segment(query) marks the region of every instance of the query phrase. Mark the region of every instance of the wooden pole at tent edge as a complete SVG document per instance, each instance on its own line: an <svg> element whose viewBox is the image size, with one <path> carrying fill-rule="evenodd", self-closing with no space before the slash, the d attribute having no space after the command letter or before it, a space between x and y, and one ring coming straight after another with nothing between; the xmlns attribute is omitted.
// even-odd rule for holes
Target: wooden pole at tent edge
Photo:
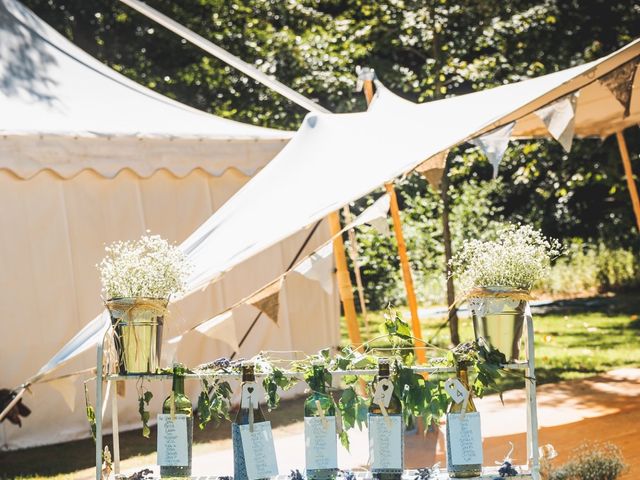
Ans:
<svg viewBox="0 0 640 480"><path fill-rule="evenodd" d="M633 176L632 167L623 131L618 131L616 136L623 165L634 212L638 229L640 233L640 200L635 182Z"/></svg>
<svg viewBox="0 0 640 480"><path fill-rule="evenodd" d="M393 222L394 230L397 242L397 247L400 260L405 288L410 311L413 336L422 341L422 332L418 313L418 309L413 280L404 238L397 197L393 183L386 183L385 187L390 197L390 210ZM369 79L363 79L363 88L367 103L369 106L373 98L373 80ZM424 349L420 348L415 350L418 363L426 363L426 355Z"/></svg>
<svg viewBox="0 0 640 480"><path fill-rule="evenodd" d="M360 345L362 341L355 308L352 286L347 265L344 242L340 234L341 226L339 216L337 212L332 212L328 217L331 235L335 237L333 241L333 249L339 292L343 307L350 341L354 345Z"/></svg>

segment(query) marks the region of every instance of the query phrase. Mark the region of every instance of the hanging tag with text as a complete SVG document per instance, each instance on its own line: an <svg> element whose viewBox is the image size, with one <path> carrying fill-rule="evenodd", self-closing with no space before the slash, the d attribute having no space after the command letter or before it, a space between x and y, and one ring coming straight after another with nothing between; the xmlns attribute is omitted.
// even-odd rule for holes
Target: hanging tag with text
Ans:
<svg viewBox="0 0 640 480"><path fill-rule="evenodd" d="M257 409L259 405L258 393L257 384L254 382L247 382L242 385L241 408Z"/></svg>
<svg viewBox="0 0 640 480"><path fill-rule="evenodd" d="M394 387L390 380L385 378L378 381L375 389L373 402L378 405L387 408L391 400Z"/></svg>
<svg viewBox="0 0 640 480"><path fill-rule="evenodd" d="M469 392L457 378L450 378L445 381L444 386L445 390L455 403L458 404L468 399L469 395Z"/></svg>

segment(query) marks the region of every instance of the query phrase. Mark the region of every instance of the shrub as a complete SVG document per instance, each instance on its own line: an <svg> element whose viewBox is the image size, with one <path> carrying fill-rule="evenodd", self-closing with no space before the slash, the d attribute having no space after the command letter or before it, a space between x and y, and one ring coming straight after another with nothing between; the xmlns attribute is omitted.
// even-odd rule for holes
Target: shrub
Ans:
<svg viewBox="0 0 640 480"><path fill-rule="evenodd" d="M588 442L581 445L573 451L569 461L560 467L556 468L549 467L545 468L545 480L616 480L627 468L620 450L616 445L610 443Z"/></svg>

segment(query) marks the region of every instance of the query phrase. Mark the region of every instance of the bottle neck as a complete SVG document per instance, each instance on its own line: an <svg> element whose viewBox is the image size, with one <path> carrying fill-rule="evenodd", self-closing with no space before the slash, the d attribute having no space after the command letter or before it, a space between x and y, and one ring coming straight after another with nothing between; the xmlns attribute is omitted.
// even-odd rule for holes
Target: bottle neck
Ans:
<svg viewBox="0 0 640 480"><path fill-rule="evenodd" d="M242 383L253 382L255 382L255 368L253 363L244 363L241 368L242 376Z"/></svg>
<svg viewBox="0 0 640 480"><path fill-rule="evenodd" d="M314 391L324 394L326 393L326 388L324 379L324 375L325 371L323 367L313 367L314 384Z"/></svg>
<svg viewBox="0 0 640 480"><path fill-rule="evenodd" d="M173 379L172 389L175 394L179 394L184 395L184 376L180 375L174 374Z"/></svg>
<svg viewBox="0 0 640 480"><path fill-rule="evenodd" d="M468 391L469 389L469 383L467 367L459 365L456 370L456 374L458 378L463 385Z"/></svg>

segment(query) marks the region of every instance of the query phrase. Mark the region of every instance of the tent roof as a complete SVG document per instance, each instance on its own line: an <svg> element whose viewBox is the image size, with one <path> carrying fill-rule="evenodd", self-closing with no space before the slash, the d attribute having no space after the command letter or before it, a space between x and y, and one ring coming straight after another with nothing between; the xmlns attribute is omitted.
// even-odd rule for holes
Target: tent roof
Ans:
<svg viewBox="0 0 640 480"><path fill-rule="evenodd" d="M547 134L526 125L534 111L574 91L592 89L597 79L640 55L640 41L635 41L617 52L593 62L536 78L475 93L417 105L402 99L383 87L377 91L375 101L367 112L343 114L308 114L299 130L283 150L257 175L243 187L182 243L181 248L194 266L188 282L188 293L201 289L236 266L272 245L308 227L328 214L361 197L399 176L411 171L428 159L458 144L518 119L516 133L523 136ZM607 97L604 91L594 90L594 96L580 94L582 98L595 98L602 108L589 108L589 104L579 103L577 113L580 124L576 129L583 135L603 135L611 129L599 128L607 117L618 130L640 120L640 98L633 94L630 119L622 119L622 108L613 95ZM102 337L109 319L97 317L70 341L45 365L34 379L40 378L64 362L91 347ZM581 113L580 108L589 110L589 114Z"/></svg>
<svg viewBox="0 0 640 480"><path fill-rule="evenodd" d="M593 62L536 78L484 91L417 105L399 98L384 88L379 89L372 108L367 112L351 114L308 114L295 136L277 157L186 240L183 245L196 266L190 283L204 287L209 282L253 255L399 176L415 168L427 159L456 145L514 120L519 120L514 135L525 136L545 134L531 114L543 106L571 92L582 90L578 107L578 133L585 135L605 135L640 121L640 97L632 96L631 116L623 120L621 106L613 95L597 86L597 79L640 55L640 41L635 41L615 53ZM273 220L277 211L278 221Z"/></svg>
<svg viewBox="0 0 640 480"><path fill-rule="evenodd" d="M112 176L123 168L132 168L144 176L164 167L181 176L195 168L202 167L218 175L233 166L247 174L253 174L282 148L293 133L248 125L207 114L160 95L119 74L75 46L16 0L0 0L0 154L0 167L9 168L20 176L31 176L41 168L52 168L64 176L74 175L82 168L92 168L102 174ZM220 151L216 165L212 164L212 141ZM185 146L203 143L196 152L190 152Z"/></svg>

